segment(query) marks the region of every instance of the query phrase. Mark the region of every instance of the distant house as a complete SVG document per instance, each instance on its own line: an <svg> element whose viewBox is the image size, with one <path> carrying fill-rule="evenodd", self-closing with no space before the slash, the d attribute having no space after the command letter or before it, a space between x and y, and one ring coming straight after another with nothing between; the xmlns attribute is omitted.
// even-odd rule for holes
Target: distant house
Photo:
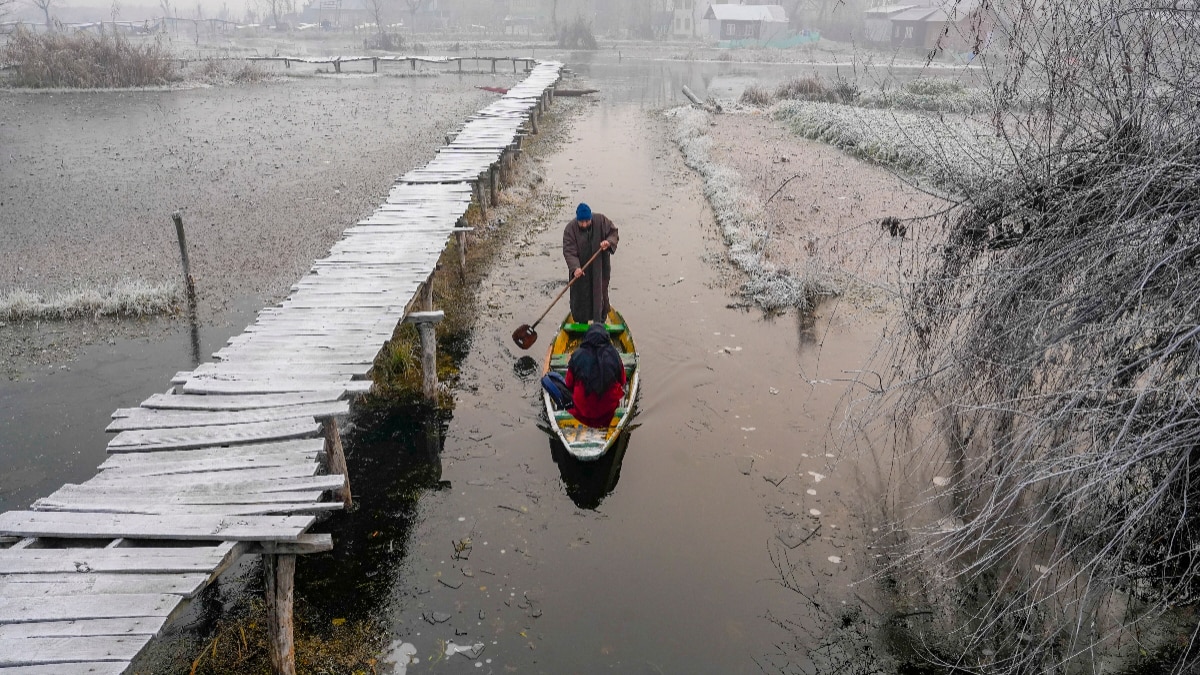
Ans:
<svg viewBox="0 0 1200 675"><path fill-rule="evenodd" d="M914 7L894 14L891 18L891 43L893 47L903 47L925 49L932 49L936 44L937 39L945 27L948 16L944 10L934 7Z"/></svg>
<svg viewBox="0 0 1200 675"><path fill-rule="evenodd" d="M891 15L891 46L899 48L914 48L924 50L941 49L953 52L973 52L981 48L995 23L994 15L983 10L975 0L967 0L956 5L950 12L936 7L914 7Z"/></svg>
<svg viewBox="0 0 1200 675"><path fill-rule="evenodd" d="M864 40L872 43L890 43L892 36L892 18L907 10L918 8L916 4L904 4L902 5L889 5L867 9L864 13Z"/></svg>
<svg viewBox="0 0 1200 675"><path fill-rule="evenodd" d="M670 36L677 38L693 37L696 33L696 28L694 24L693 16L696 8L696 0L673 0L673 14L671 20L671 25Z"/></svg>
<svg viewBox="0 0 1200 675"><path fill-rule="evenodd" d="M754 40L767 41L786 34L789 26L785 10L781 5L752 5L714 4L709 7L703 18L707 20L710 35L719 40Z"/></svg>

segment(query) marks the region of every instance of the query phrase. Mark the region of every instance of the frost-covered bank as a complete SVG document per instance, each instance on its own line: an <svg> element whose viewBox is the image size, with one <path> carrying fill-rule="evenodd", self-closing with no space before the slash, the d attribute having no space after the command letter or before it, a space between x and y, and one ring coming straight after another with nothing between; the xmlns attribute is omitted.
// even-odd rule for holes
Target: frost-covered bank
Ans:
<svg viewBox="0 0 1200 675"><path fill-rule="evenodd" d="M783 268L764 259L773 234L772 227L763 215L763 207L758 197L745 189L742 178L737 171L714 161L710 153L712 143L706 132L710 123L710 114L690 107L676 108L668 113L673 120L672 137L682 151L686 164L703 177L705 195L711 204L723 236L729 247L729 259L749 277L740 291L747 299L770 311L782 310L794 307L808 309L818 297L836 294L837 290L825 273L813 263L800 270Z"/></svg>
<svg viewBox="0 0 1200 675"><path fill-rule="evenodd" d="M830 144L858 157L911 174L927 177L938 187L951 193L969 193L981 190L1009 173L1014 165L1010 148L989 129L968 119L936 118L920 114L893 110L869 109L830 103L792 100L780 103L771 110L774 118L788 124L794 132L804 137Z"/></svg>

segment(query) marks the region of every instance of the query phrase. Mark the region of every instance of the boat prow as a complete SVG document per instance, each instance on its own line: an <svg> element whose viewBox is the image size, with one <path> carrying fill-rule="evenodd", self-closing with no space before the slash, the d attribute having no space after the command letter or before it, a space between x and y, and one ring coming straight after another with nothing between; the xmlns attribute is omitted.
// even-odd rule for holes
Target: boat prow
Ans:
<svg viewBox="0 0 1200 675"><path fill-rule="evenodd" d="M633 414L640 381L639 360L631 333L622 316L615 310L610 310L605 323L614 346L620 354L625 367L627 380L625 393L608 427L604 428L589 427L578 421L568 411L556 409L553 400L547 392L541 392L550 426L570 455L581 461L594 461L604 456L628 426ZM573 323L569 315L561 324L544 362L542 371L543 375L551 371L557 371L565 374L570 355L581 341L589 325Z"/></svg>

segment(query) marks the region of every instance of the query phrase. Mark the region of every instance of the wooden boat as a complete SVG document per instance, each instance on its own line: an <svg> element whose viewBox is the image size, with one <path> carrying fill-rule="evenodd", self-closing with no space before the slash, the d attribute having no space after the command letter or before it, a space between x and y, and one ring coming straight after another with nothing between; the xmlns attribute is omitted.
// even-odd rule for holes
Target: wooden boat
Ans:
<svg viewBox="0 0 1200 675"><path fill-rule="evenodd" d="M584 425L564 410L556 410L550 395L543 390L543 399L550 426L570 455L581 461L595 461L605 454L628 426L639 387L638 357L631 334L622 317L616 310L610 310L606 323L609 334L625 365L627 380L624 396L607 428L595 428ZM569 315L561 325L550 347L542 369L543 376L552 370L565 374L570 355L582 340L589 325L573 322Z"/></svg>

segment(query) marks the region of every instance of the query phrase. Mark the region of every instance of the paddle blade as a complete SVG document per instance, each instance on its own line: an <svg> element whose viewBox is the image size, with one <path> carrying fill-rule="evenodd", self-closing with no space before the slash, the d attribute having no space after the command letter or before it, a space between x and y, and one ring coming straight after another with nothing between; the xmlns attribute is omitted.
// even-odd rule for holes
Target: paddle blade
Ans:
<svg viewBox="0 0 1200 675"><path fill-rule="evenodd" d="M512 337L513 341L522 349L528 349L537 341L537 334L535 330L528 325L522 325L513 332Z"/></svg>

